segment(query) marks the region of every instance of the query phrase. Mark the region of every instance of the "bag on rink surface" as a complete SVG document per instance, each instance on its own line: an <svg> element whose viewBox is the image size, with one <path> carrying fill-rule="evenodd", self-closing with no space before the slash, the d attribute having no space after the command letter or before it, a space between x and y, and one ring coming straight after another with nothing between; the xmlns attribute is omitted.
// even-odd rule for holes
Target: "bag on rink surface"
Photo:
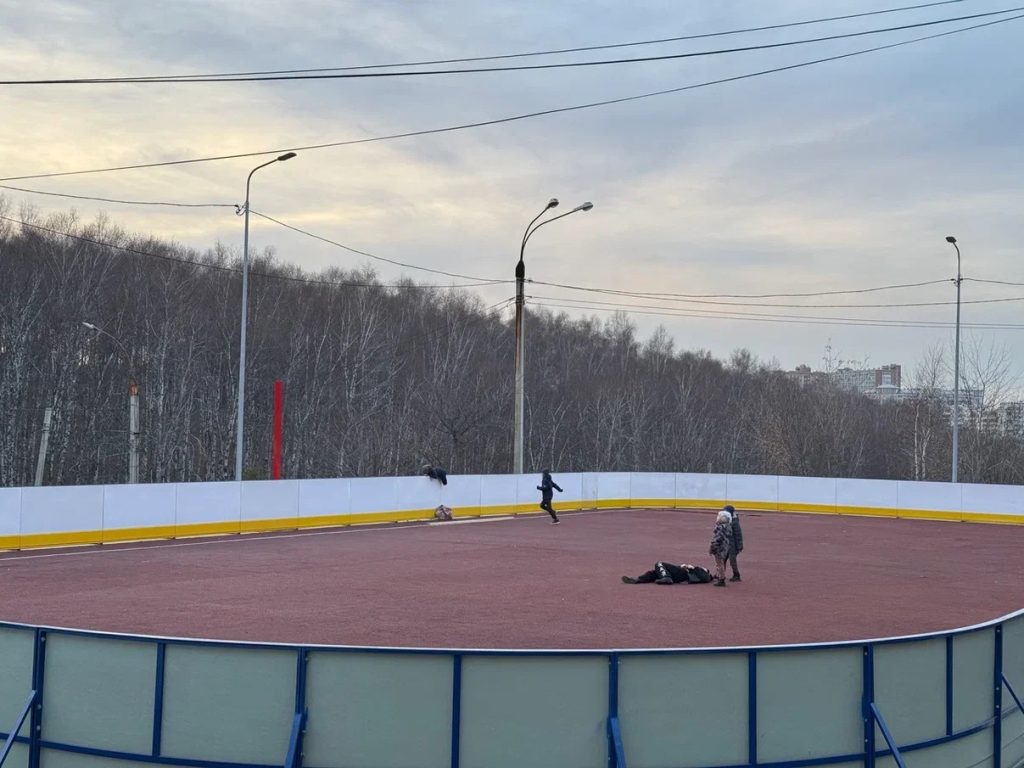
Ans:
<svg viewBox="0 0 1024 768"><path fill-rule="evenodd" d="M453 514L452 509L444 505L439 505L435 510L435 519L449 521L453 519Z"/></svg>

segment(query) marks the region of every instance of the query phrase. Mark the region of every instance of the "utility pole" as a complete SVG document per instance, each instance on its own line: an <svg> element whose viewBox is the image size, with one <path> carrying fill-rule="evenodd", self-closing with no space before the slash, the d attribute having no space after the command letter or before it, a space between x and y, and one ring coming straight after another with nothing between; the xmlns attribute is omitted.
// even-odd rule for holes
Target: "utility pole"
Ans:
<svg viewBox="0 0 1024 768"><path fill-rule="evenodd" d="M135 381L131 380L129 384L129 464L128 481L130 485L138 482L139 459L139 400L138 387Z"/></svg>
<svg viewBox="0 0 1024 768"><path fill-rule="evenodd" d="M35 486L42 486L44 476L49 437L51 426L52 414L53 408L48 405L44 411L42 431L39 448L35 478Z"/></svg>
<svg viewBox="0 0 1024 768"><path fill-rule="evenodd" d="M957 256L957 275L955 280L956 292L956 319L955 342L954 399L952 445L952 461L951 482L958 483L959 428L960 424L959 407L959 373L960 319L961 287L962 280L961 269L961 257L956 238L948 235L945 240L955 248Z"/></svg>

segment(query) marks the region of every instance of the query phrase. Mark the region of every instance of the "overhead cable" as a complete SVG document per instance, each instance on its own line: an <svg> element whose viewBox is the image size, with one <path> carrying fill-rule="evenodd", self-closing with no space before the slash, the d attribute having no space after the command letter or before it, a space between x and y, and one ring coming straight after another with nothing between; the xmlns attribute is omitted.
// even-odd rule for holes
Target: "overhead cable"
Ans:
<svg viewBox="0 0 1024 768"><path fill-rule="evenodd" d="M241 274L241 269L212 264L197 260L167 255L102 241L80 235L74 234L0 215L0 220L9 222L32 229L90 244L136 255L217 271ZM431 284L358 282L352 281L336 281L299 277L263 272L251 269L248 274L268 278L308 284L341 287L409 289L424 290L478 287L515 282L511 280L484 280L471 283L444 285Z"/></svg>
<svg viewBox="0 0 1024 768"><path fill-rule="evenodd" d="M250 152L80 170L0 177L0 182L90 174L173 166L264 156L292 151L296 152L355 145L446 133L507 123L568 112L598 108L755 78L808 67L958 34L1021 19L1023 14L966 27L857 50L845 53L688 85L611 99L537 111L510 116L431 129L418 130L349 140Z"/></svg>
<svg viewBox="0 0 1024 768"><path fill-rule="evenodd" d="M873 29L803 39L743 46L713 50L628 58L518 65L448 69L411 70L306 74L291 74L239 76L116 78L80 78L17 80L0 80L0 86L148 84L195 84L206 83L329 80L437 76L560 69L678 60L768 50L890 33L997 16L1024 10L1024 5L1000 10Z"/></svg>
<svg viewBox="0 0 1024 768"><path fill-rule="evenodd" d="M942 0L940 1L871 11L762 26L628 42L483 56L414 61L380 64L291 69L170 75L89 78L89 80L107 82L161 80L167 79L178 80L195 78L230 77L346 71L439 65L444 64L467 63L545 56L662 44L766 31L833 22L960 3L965 0Z"/></svg>

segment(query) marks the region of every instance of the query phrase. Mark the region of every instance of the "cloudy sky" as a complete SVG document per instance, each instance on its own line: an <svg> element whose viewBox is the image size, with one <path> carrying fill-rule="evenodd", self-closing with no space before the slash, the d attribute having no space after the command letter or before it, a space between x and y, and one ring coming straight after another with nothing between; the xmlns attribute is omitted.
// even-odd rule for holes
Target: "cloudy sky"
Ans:
<svg viewBox="0 0 1024 768"><path fill-rule="evenodd" d="M952 282L907 289L801 298L744 299L727 296L838 291L952 279L957 261L945 235L959 237L965 277L1023 283L1019 286L964 282L964 301L1024 297L1023 218L1024 23L1023 19L818 65L620 104L453 132L299 152L297 159L262 170L253 183L252 208L316 234L390 259L473 276L511 279L524 227L552 195L562 200L561 213L588 199L596 206L546 227L528 244L527 277L541 281L642 293L723 294L738 307L592 293L532 284L527 291L535 304L583 305L568 312L609 317L616 304L634 304L632 318L643 337L662 323L682 349L708 349L720 357L741 346L788 369L803 362L820 369L826 344L838 358L913 367L927 347L952 342L952 327L908 325L953 322L954 306L903 306L955 300ZM143 76L372 65L529 52L695 35L892 8L913 2L766 0L578 0L496 3L465 0L297 0L287 3L190 0L161 4L99 0L0 0L0 80ZM0 178L302 147L476 122L691 85L803 62L1020 15L995 16L788 47L640 63L458 75L238 83L0 85ZM35 190L120 199L229 204L243 201L246 173L268 156L116 172L0 181ZM1012 2L965 0L898 13L669 43L476 63L499 66L658 56L794 41L1006 10ZM24 204L44 214L74 208L86 222L103 214L122 227L203 249L219 242L240 252L243 224L230 208L166 208L77 201L0 189L15 216ZM384 279L405 274L422 281L450 283L448 278L375 262L254 218L252 244L310 270L371 264ZM1024 300L963 305L964 324L1021 324L1019 328L964 328L974 344L1006 346L1017 374L1024 372ZM512 285L479 288L488 306L513 295ZM880 326L828 324L827 317L890 321ZM887 307L795 307L782 305L892 304Z"/></svg>

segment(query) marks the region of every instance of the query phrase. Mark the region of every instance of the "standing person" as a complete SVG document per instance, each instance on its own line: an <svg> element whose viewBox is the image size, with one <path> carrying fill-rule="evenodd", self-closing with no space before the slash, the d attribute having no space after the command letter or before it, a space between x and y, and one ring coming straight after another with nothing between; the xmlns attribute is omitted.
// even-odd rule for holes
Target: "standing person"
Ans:
<svg viewBox="0 0 1024 768"><path fill-rule="evenodd" d="M733 574L729 581L736 582L740 582L741 578L738 570L737 559L738 554L743 551L743 536L740 524L738 513L732 505L727 505L723 508L731 515L732 545L729 556L729 563Z"/></svg>
<svg viewBox="0 0 1024 768"><path fill-rule="evenodd" d="M552 524L558 524L560 521L551 503L553 496L553 488L561 493L563 489L554 482L548 470L542 472L541 484L536 488L542 492L542 500L540 504L540 508L548 512L552 519Z"/></svg>
<svg viewBox="0 0 1024 768"><path fill-rule="evenodd" d="M726 561L729 557L732 546L732 517L724 508L718 514L709 549L709 553L714 557L716 566L716 577L715 586L726 587L725 574Z"/></svg>

